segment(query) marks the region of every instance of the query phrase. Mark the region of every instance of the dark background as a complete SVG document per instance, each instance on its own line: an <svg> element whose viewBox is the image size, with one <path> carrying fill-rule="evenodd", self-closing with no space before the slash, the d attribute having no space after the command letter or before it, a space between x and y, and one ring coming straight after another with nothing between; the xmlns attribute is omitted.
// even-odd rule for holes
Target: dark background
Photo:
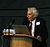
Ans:
<svg viewBox="0 0 50 47"><path fill-rule="evenodd" d="M39 17L44 18L46 20L48 32L48 36L47 43L48 47L50 47L50 28L49 30L50 26L50 0L0 0L0 47L2 47L2 39L1 34L2 36L2 31L5 27L6 28L7 25L11 22L12 22L13 19L15 19L15 24L19 24L18 25L22 24L23 20L26 15L27 8L30 7L36 7L38 9L39 13ZM6 45L6 47L7 47L7 46Z"/></svg>

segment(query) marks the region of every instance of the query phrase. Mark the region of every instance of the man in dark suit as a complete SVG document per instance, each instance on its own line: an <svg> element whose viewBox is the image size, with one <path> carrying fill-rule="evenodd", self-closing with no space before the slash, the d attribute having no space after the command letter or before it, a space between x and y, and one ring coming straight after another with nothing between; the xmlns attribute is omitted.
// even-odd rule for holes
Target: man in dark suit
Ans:
<svg viewBox="0 0 50 47"><path fill-rule="evenodd" d="M34 47L45 47L47 47L46 43L47 37L48 39L48 34L45 21L41 18L38 18L38 12L36 8L34 7L32 8L28 8L27 15L27 17L25 19L23 24L27 26L31 35L35 37L40 40L42 40L41 44L40 45L40 46L39 45L39 44L36 46L35 44ZM36 43L36 42L35 41L35 43Z"/></svg>

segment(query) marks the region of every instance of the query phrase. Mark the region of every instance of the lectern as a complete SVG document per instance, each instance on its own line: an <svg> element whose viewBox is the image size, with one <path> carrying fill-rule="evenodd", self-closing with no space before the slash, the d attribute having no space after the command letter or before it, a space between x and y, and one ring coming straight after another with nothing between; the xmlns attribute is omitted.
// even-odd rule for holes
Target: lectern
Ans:
<svg viewBox="0 0 50 47"><path fill-rule="evenodd" d="M4 36L8 37L10 41L9 45L11 46L9 47L30 47L35 46L31 43L33 42L34 43L37 45L38 43L41 44L38 42L41 42L34 37L29 35L23 34L14 34L16 35L10 34L11 35L5 34ZM35 43L35 42L36 42L37 43Z"/></svg>
<svg viewBox="0 0 50 47"><path fill-rule="evenodd" d="M11 35L5 34L7 35L3 35L7 37L10 36L11 40L10 38L10 47L32 47L32 43L33 39L37 39L32 36L24 34L14 34L16 35L9 34Z"/></svg>
<svg viewBox="0 0 50 47"><path fill-rule="evenodd" d="M10 43L10 47L32 47L32 37L28 35L24 34L15 34L15 35L11 37Z"/></svg>
<svg viewBox="0 0 50 47"><path fill-rule="evenodd" d="M13 31L12 30L9 32L9 30L8 31L4 30L5 32L3 36L5 37L5 41L4 41L5 44L5 41L7 42L8 41L8 43L9 44L8 47L31 47L34 46L35 44L37 45L38 44L37 42L39 42L39 40L38 41L37 38L30 35L29 32L27 30L26 26L17 26L14 28L15 29L15 34L13 33L14 32L14 30ZM6 46L6 45L3 45L3 46ZM18 33L16 34L16 33ZM6 41L6 40L8 40ZM8 32L9 32L9 33ZM33 42L33 43L32 42Z"/></svg>

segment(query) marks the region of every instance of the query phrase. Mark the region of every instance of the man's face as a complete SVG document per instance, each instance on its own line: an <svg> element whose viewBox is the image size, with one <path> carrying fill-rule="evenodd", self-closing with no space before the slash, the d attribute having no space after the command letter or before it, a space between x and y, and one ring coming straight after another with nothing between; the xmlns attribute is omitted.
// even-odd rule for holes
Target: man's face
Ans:
<svg viewBox="0 0 50 47"><path fill-rule="evenodd" d="M34 14L33 16L33 11L32 10L28 10L27 13L27 17L30 22L32 20L35 19Z"/></svg>

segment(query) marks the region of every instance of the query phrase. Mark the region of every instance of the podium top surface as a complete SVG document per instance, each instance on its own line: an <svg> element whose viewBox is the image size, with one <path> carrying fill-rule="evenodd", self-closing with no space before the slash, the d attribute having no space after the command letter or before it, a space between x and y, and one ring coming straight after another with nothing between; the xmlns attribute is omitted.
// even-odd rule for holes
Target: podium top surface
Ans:
<svg viewBox="0 0 50 47"><path fill-rule="evenodd" d="M27 37L33 39L35 39L41 42L43 40L39 40L35 37L30 35L22 34L13 34L15 35L11 34L5 34L2 36L6 36L15 37Z"/></svg>
<svg viewBox="0 0 50 47"><path fill-rule="evenodd" d="M22 37L27 37L34 38L34 36L23 34L13 34L15 35L11 34L5 34L2 36L11 36Z"/></svg>

